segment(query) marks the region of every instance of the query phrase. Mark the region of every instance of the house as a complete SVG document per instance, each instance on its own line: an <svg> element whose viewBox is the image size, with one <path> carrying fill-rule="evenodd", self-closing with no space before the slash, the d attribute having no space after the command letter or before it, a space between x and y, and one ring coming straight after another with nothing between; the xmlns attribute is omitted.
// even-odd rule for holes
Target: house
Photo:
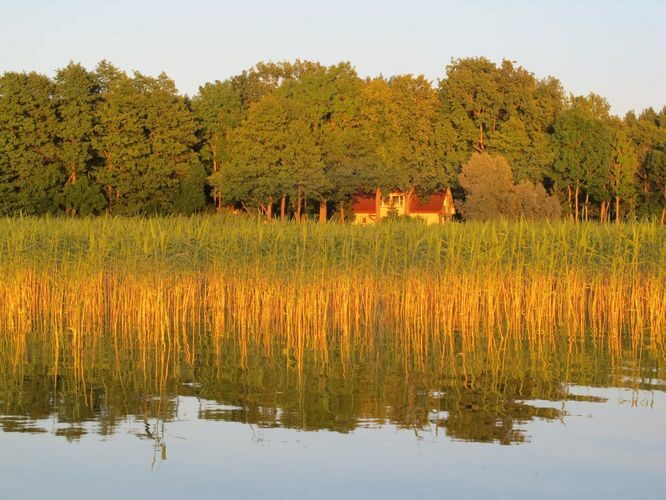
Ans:
<svg viewBox="0 0 666 500"><path fill-rule="evenodd" d="M392 215L405 216L422 219L428 224L436 224L452 220L456 212L450 187L446 191L433 193L426 197L421 198L414 193L409 196L404 192L397 190L390 192L388 196L382 197L379 206L379 219ZM377 206L374 194L358 194L352 198L352 207L355 224L368 224L377 222ZM409 197L409 207L407 204Z"/></svg>

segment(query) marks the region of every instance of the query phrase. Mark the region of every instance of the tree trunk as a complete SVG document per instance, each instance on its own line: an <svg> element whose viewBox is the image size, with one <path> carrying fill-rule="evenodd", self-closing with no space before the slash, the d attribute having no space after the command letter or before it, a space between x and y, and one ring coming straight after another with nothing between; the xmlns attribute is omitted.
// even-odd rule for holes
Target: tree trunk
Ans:
<svg viewBox="0 0 666 500"><path fill-rule="evenodd" d="M585 220L587 223L589 220L589 193L587 193L586 196L585 204L584 208Z"/></svg>
<svg viewBox="0 0 666 500"><path fill-rule="evenodd" d="M410 187L407 192L405 196L405 207L404 214L407 216L411 215L410 214L410 209L411 201L413 197L414 193L414 188Z"/></svg>
<svg viewBox="0 0 666 500"><path fill-rule="evenodd" d="M218 135L214 132L211 137L210 147L212 154L213 163L212 167L213 169L213 173L217 172L218 168L217 153L217 147Z"/></svg>
<svg viewBox="0 0 666 500"><path fill-rule="evenodd" d="M341 202L340 205L340 218L341 224L344 224L345 222L345 217L344 202Z"/></svg>
<svg viewBox="0 0 666 500"><path fill-rule="evenodd" d="M665 206L662 210L661 223L663 226L666 221L666 208Z"/></svg>
<svg viewBox="0 0 666 500"><path fill-rule="evenodd" d="M379 223L381 219L380 215L382 200L382 195L381 190L380 188L376 188L375 195L375 222Z"/></svg>
<svg viewBox="0 0 666 500"><path fill-rule="evenodd" d="M280 214L281 222L285 222L286 218L286 194L283 193L281 198L280 209Z"/></svg>
<svg viewBox="0 0 666 500"><path fill-rule="evenodd" d="M76 184L77 175L76 168L70 164L71 172L68 178L65 183L65 187L69 184L73 184L72 185ZM76 215L76 209L74 208L66 208L65 210L65 214L70 215Z"/></svg>
<svg viewBox="0 0 666 500"><path fill-rule="evenodd" d="M621 197L617 196L615 198L615 206L616 224L619 224L621 220L620 213L620 198Z"/></svg>
<svg viewBox="0 0 666 500"><path fill-rule="evenodd" d="M271 197L269 197L266 213L268 221L272 220L273 216L273 198Z"/></svg>
<svg viewBox="0 0 666 500"><path fill-rule="evenodd" d="M579 220L579 187L577 184L575 192L575 219L577 223Z"/></svg>
<svg viewBox="0 0 666 500"><path fill-rule="evenodd" d="M296 212L295 217L297 222L301 223L301 215L302 195L302 191L300 185L298 189L296 208Z"/></svg>
<svg viewBox="0 0 666 500"><path fill-rule="evenodd" d="M326 198L322 196L320 202L319 218L319 222L323 224L327 222L327 202Z"/></svg>
<svg viewBox="0 0 666 500"><path fill-rule="evenodd" d="M567 186L568 196L569 217L569 219L573 218L572 198L572 191L571 186Z"/></svg>
<svg viewBox="0 0 666 500"><path fill-rule="evenodd" d="M218 137L217 134L213 133L211 139L210 148L212 152L212 172L215 173L218 171L217 150L217 141ZM214 190L213 195L214 204L216 209L216 212L220 213L222 206L221 201L221 197L220 193L216 190Z"/></svg>
<svg viewBox="0 0 666 500"><path fill-rule="evenodd" d="M610 200L606 200L605 202L604 200L604 222L608 222L608 214L610 211Z"/></svg>

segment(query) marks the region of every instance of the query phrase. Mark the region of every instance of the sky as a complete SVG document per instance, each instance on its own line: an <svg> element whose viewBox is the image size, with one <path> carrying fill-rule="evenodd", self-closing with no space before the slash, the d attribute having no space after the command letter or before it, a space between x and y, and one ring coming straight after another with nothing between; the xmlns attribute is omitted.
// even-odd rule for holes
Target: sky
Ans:
<svg viewBox="0 0 666 500"><path fill-rule="evenodd" d="M567 91L579 95L594 92L608 99L614 114L666 105L666 35L663 30L666 13L666 0L506 0L500 1L340 0L323 2L288 0L265 1L163 0L0 0L0 71L37 71L53 77L55 70L74 60L91 69L104 58L122 69L156 75L163 71L173 78L181 92L193 95L204 82L227 79L259 62L305 59L331 64L349 60L361 76L423 74L435 83L445 77L447 64L459 57L484 56L498 63L503 59L513 60L539 77L556 76Z"/></svg>

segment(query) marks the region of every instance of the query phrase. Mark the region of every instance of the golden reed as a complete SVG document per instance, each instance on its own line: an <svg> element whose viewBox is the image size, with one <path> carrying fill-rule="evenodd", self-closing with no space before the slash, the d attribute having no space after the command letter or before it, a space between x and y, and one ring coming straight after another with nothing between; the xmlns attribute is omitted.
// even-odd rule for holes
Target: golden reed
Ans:
<svg viewBox="0 0 666 500"><path fill-rule="evenodd" d="M428 338L451 339L458 332L465 342L498 341L507 336L521 336L535 343L549 342L557 335L565 335L572 341L584 335L612 344L627 338L637 345L646 343L662 349L666 329L666 288L661 276L588 276L576 268L553 275L527 271L426 273L417 271L381 276L357 271L317 277L236 276L224 270L180 273L153 272L140 274L103 272L75 275L57 274L31 269L17 269L0 279L0 332L13 338L37 331L92 336L107 332L118 336L118 341L135 345L169 344L177 348L188 336L206 333L214 337L234 335L259 341L274 337L284 339L291 345L303 347L324 345L331 339L374 342L368 331L396 331L395 341L416 349L425 348Z"/></svg>

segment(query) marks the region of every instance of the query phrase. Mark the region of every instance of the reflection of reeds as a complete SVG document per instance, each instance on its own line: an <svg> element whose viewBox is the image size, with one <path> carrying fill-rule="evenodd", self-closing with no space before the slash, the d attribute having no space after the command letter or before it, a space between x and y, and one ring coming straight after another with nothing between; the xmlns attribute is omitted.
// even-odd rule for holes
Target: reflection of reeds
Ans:
<svg viewBox="0 0 666 500"><path fill-rule="evenodd" d="M520 425L533 418L565 418L565 410L544 407L530 400L567 401L567 385L630 387L634 389L664 390L663 355L642 344L636 352L629 341L618 346L597 343L590 337L571 340L559 335L542 343L507 336L490 343L480 334L474 343L467 341L459 331L448 338L421 335L422 345L405 347L398 332L367 332L347 340L327 338L326 345L287 349L287 337L182 335L178 348L173 343L131 344L121 335L77 335L70 331L47 335L37 331L15 340L4 338L0 349L0 430L10 431L32 428L38 421L57 415L58 429L83 428L78 423L95 420L96 426L86 431L109 435L117 430L127 415L146 423L146 438L156 437L150 421L169 422L177 416L177 395L197 396L202 403L198 418L246 422L254 425L349 431L359 426L388 423L415 430L435 425L457 439L522 443L526 438ZM58 374L53 378L54 353L60 362Z"/></svg>

